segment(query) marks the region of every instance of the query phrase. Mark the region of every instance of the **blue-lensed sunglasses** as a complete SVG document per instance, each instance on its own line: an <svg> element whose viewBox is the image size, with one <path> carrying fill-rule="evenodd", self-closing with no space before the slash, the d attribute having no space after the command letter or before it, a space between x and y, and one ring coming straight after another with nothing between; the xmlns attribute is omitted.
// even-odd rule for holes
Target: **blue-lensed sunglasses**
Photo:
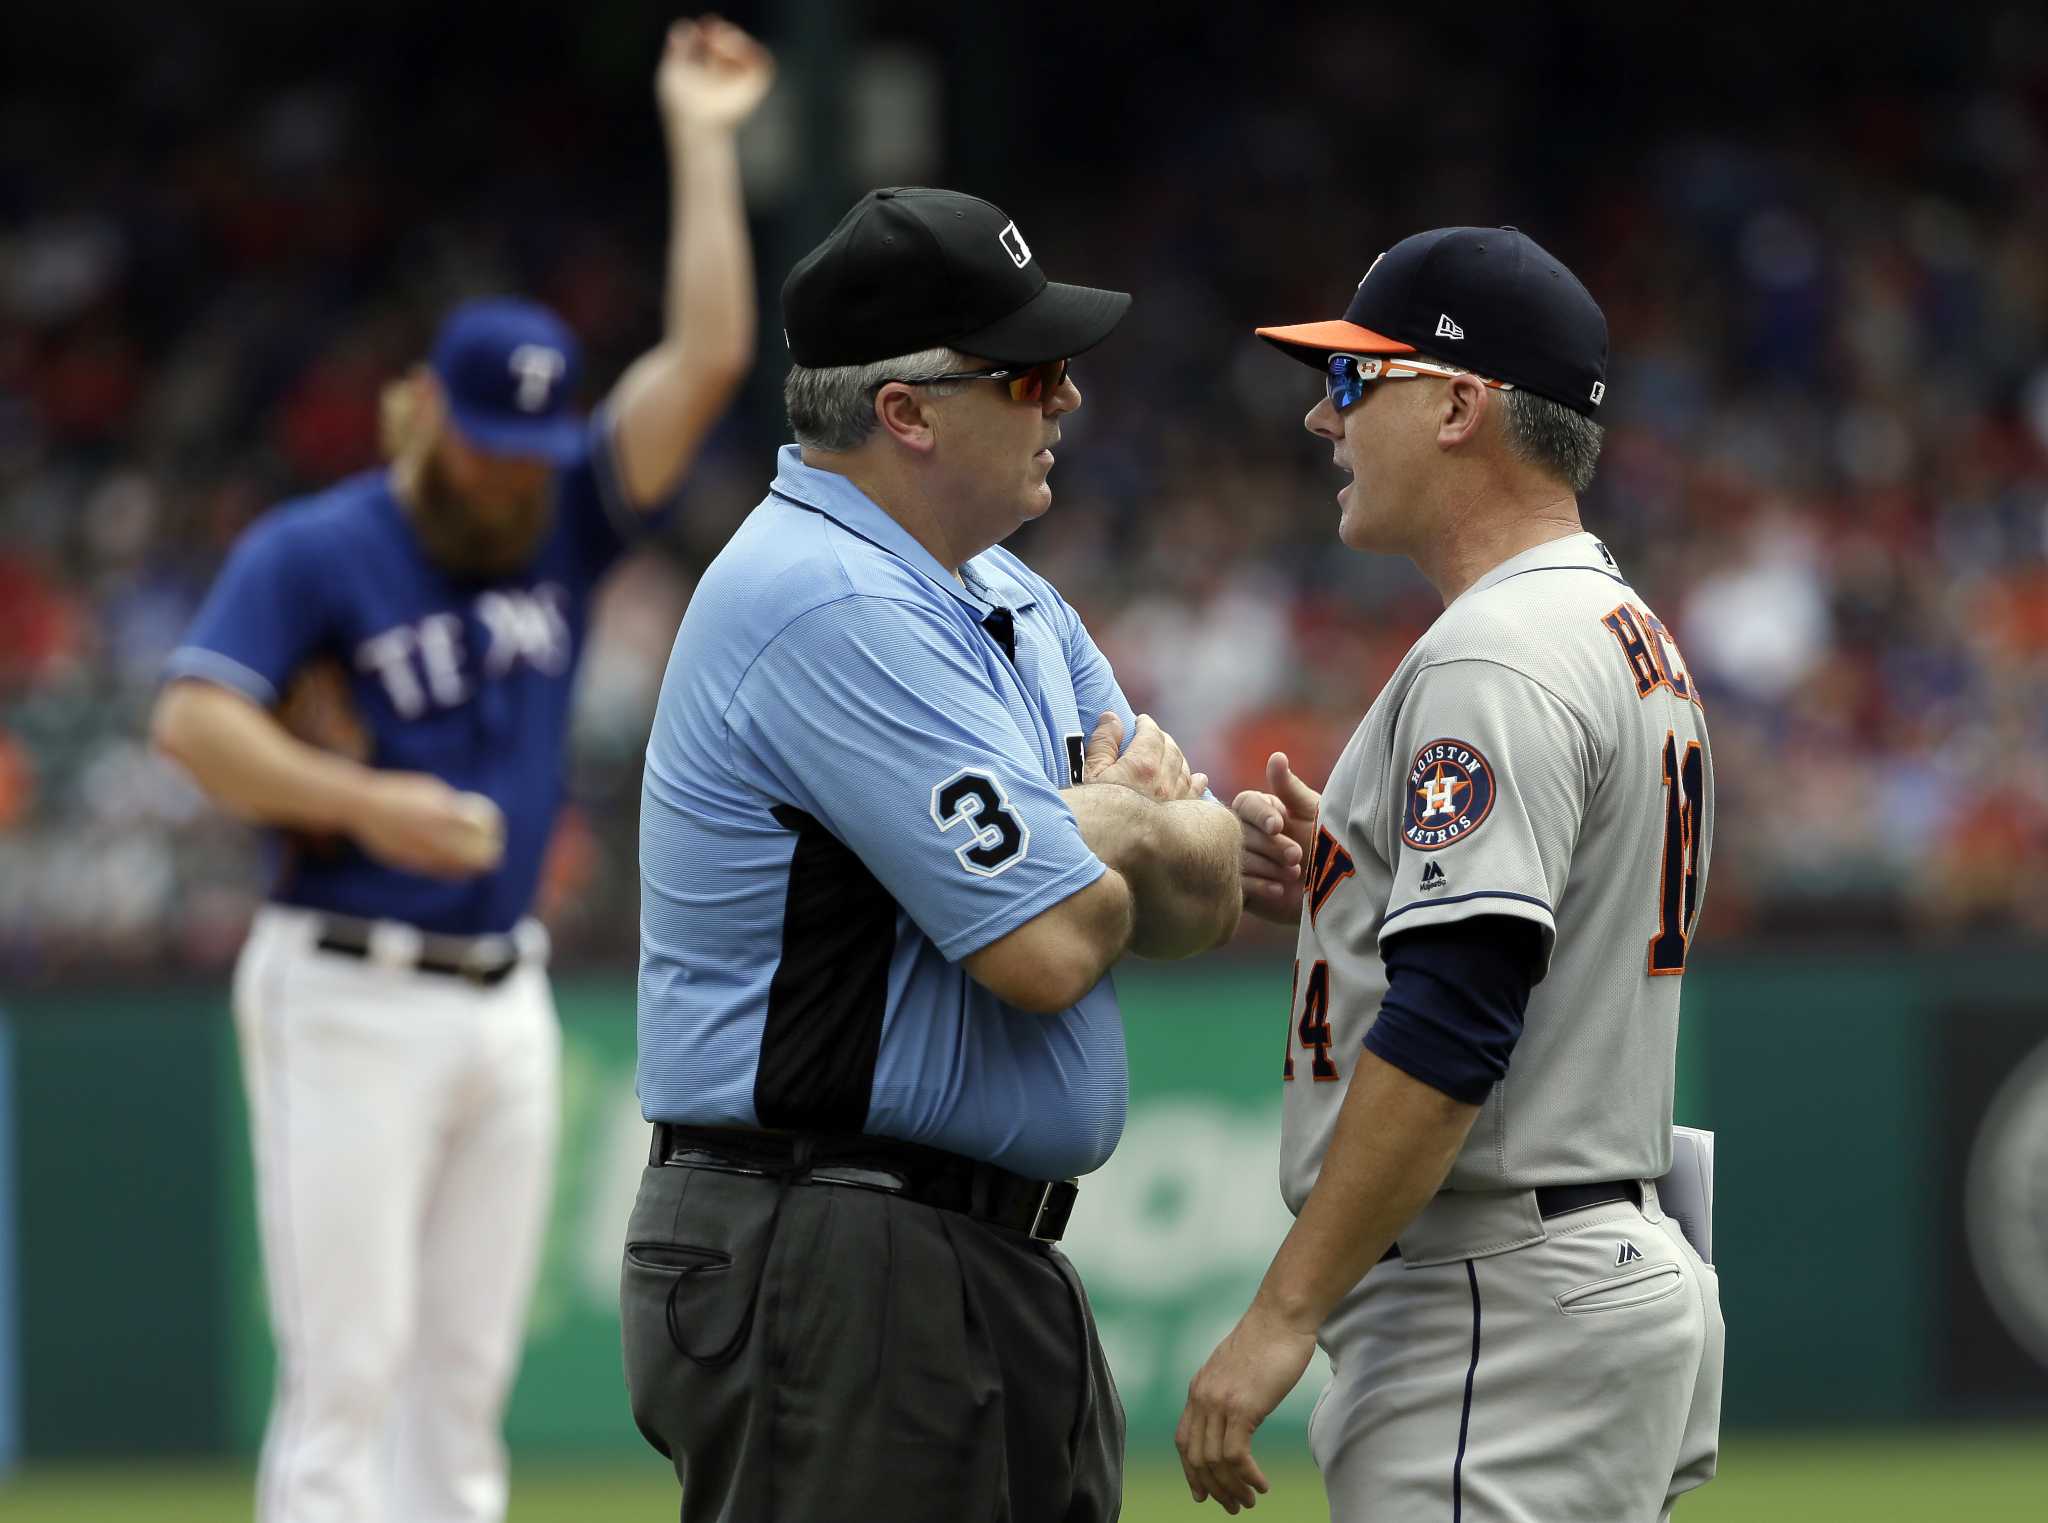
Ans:
<svg viewBox="0 0 2048 1523"><path fill-rule="evenodd" d="M1356 404L1362 397L1367 383L1378 380L1410 379L1425 376L1444 378L1470 373L1462 369L1411 356L1363 355L1339 352L1328 355L1325 366L1326 395L1336 409L1341 412ZM1475 377L1491 388L1505 391L1514 389L1513 384L1483 377Z"/></svg>

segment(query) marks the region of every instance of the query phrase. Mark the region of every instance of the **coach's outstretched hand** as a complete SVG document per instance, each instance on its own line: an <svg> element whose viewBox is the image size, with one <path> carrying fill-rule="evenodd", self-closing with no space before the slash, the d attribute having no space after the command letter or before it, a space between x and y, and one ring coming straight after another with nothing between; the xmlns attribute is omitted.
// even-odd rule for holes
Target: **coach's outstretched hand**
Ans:
<svg viewBox="0 0 2048 1523"><path fill-rule="evenodd" d="M1188 1398L1177 1428L1176 1443L1192 1497L1197 1503L1212 1497L1230 1514L1252 1506L1271 1486L1251 1453L1251 1435L1302 1378L1315 1348L1315 1332L1290 1328L1255 1303L1190 1382Z"/></svg>
<svg viewBox="0 0 2048 1523"><path fill-rule="evenodd" d="M713 14L694 20L679 20L671 26L656 78L656 96L665 118L675 125L723 128L734 128L754 111L773 83L774 59L767 49L739 27Z"/></svg>
<svg viewBox="0 0 2048 1523"><path fill-rule="evenodd" d="M1237 795L1232 807L1240 825L1243 844L1242 883L1245 909L1268 921L1290 926L1299 922L1305 864L1309 861L1321 796L1292 772L1286 753L1275 752L1269 758L1266 780L1271 791L1246 790Z"/></svg>

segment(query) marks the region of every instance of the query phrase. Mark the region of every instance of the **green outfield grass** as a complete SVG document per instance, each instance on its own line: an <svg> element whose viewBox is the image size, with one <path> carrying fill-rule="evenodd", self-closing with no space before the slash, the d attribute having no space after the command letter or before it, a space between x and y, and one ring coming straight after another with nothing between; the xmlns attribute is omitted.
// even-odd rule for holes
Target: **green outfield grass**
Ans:
<svg viewBox="0 0 2048 1523"><path fill-rule="evenodd" d="M1920 1523L1954 1518L1980 1523L2039 1523L2048 1516L2048 1427L1738 1436L1727 1441L1721 1477L1676 1514L1685 1523ZM102 1465L35 1468L0 1486L0 1516L13 1523L226 1523L251 1516L247 1474L240 1469ZM516 1469L511 1523L647 1523L676 1517L674 1488L657 1463L572 1464L534 1461ZM1142 1457L1133 1467L1124 1517L1130 1523L1222 1518L1219 1508L1192 1506L1175 1470ZM1302 1523L1327 1516L1314 1470L1303 1464L1273 1471L1276 1488L1251 1515L1270 1523Z"/></svg>

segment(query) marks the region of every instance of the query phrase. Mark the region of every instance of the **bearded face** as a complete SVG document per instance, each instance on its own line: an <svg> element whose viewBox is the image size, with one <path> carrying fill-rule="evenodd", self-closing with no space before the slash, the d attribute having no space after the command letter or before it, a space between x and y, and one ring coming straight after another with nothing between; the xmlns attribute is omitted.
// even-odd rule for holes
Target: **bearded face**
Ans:
<svg viewBox="0 0 2048 1523"><path fill-rule="evenodd" d="M414 524L427 555L445 570L465 580L488 580L513 575L530 566L554 520L553 468L545 460L489 455L474 449L445 427L419 465L411 494Z"/></svg>

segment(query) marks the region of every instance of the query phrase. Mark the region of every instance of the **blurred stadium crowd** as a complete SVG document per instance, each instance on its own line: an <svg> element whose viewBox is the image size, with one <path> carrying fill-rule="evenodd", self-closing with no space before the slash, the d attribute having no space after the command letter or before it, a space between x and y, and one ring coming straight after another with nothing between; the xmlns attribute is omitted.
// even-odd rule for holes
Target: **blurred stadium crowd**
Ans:
<svg viewBox="0 0 2048 1523"><path fill-rule="evenodd" d="M1054 512L1014 543L1080 607L1138 705L1156 713L1224 792L1252 783L1275 746L1317 778L1437 604L1406 566L1351 556L1334 542L1336 473L1299 425L1316 379L1248 338L1253 323L1334 315L1378 248L1440 222L1515 221L1572 265L1606 306L1615 341L1602 469L1583 511L1674 629L1707 697L1721 800L1706 927L1711 935L2048 933L2048 35L2016 11L1987 19L1910 91L1850 80L1753 130L1744 112L1631 120L1645 93L1573 102L1570 33L1495 37L1487 48L1364 18L1293 22L1286 72L1236 74L1221 30L1167 63L1113 26L1084 66L1061 60L1078 126L1029 162L955 151L953 181L1011 210L1054 275L1134 290L1131 320L1074 371L1087 399L1061 445ZM518 75L444 68L445 49L368 83L316 69L222 105L224 69L197 31L118 82L120 134L90 130L95 100L9 91L0 154L0 978L224 964L262 883L255 843L147 751L142 729L161 666L233 536L270 503L375 463L378 384L413 359L445 301L477 289L516 289L553 302L585 338L600 383L654 334L661 177L646 91L596 106L569 81L537 97ZM638 759L670 640L696 572L764 489L782 432L772 331L754 392L717 438L676 523L610 587L584 668L566 817L543 898L566 952L621 957L635 945ZM1200 112L1122 109L1167 89ZM1013 89L1025 97L1052 63L1024 61ZM782 270L763 259L769 324ZM1344 61L1370 54L1376 89Z"/></svg>

